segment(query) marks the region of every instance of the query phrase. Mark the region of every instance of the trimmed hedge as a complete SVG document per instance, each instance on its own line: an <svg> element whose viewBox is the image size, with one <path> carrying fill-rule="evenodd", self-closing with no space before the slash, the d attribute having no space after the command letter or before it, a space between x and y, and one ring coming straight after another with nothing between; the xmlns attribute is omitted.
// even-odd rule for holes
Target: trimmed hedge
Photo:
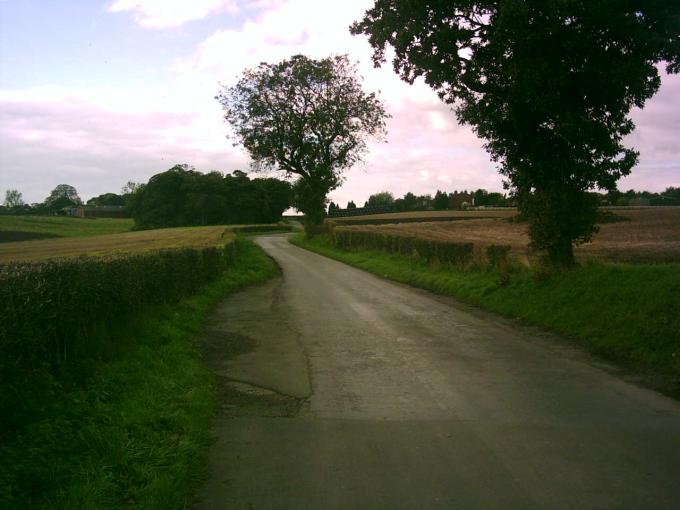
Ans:
<svg viewBox="0 0 680 510"><path fill-rule="evenodd" d="M249 233L272 232L289 232L293 230L293 227L290 225L283 225L278 224L274 225L251 225L236 227L232 229L236 233L240 233L244 234Z"/></svg>
<svg viewBox="0 0 680 510"><path fill-rule="evenodd" d="M473 251L473 244L438 241L406 236L393 235L376 232L371 232L339 228L336 227L331 234L335 246L347 250L365 249L382 251L390 253L397 253L404 256L421 258L430 263L450 264L463 267L472 261Z"/></svg>
<svg viewBox="0 0 680 510"><path fill-rule="evenodd" d="M57 380L88 376L87 366L99 360L115 357L125 346L117 344L119 336L111 333L124 331L127 318L141 313L149 306L174 302L197 291L202 285L216 278L236 256L239 240L225 246L196 249L176 249L108 257L85 257L0 265L0 383L2 387L0 398L0 416L11 423L15 417L9 416L11 410L20 415L21 401L29 387L34 387L33 396L40 397Z"/></svg>

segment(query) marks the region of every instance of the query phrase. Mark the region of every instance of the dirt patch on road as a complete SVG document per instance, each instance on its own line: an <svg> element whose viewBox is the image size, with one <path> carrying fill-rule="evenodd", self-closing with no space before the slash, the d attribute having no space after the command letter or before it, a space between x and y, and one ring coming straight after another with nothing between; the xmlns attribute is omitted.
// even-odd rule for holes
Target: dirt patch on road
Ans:
<svg viewBox="0 0 680 510"><path fill-rule="evenodd" d="M240 333L221 330L219 321L210 325L198 341L198 345L206 364L213 372L216 378L218 398L218 406L220 417L229 418L249 416L272 417L289 417L296 416L305 403L306 399L283 394L272 388L268 388L246 381L242 381L230 374L229 365L240 356L254 352L258 346L258 341L253 337Z"/></svg>

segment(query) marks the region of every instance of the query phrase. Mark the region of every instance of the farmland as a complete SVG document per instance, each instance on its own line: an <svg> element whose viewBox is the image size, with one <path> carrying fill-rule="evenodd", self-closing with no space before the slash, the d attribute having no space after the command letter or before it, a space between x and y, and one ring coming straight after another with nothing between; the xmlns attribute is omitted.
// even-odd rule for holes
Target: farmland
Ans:
<svg viewBox="0 0 680 510"><path fill-rule="evenodd" d="M47 259L87 255L94 256L147 251L174 248L197 248L213 246L224 243L232 238L234 234L222 226L212 226L208 227L188 227L130 232L89 237L50 239L0 244L0 263L6 263L12 261L34 261Z"/></svg>
<svg viewBox="0 0 680 510"><path fill-rule="evenodd" d="M131 230L134 223L132 219L125 218L121 219L113 218L82 219L78 218L58 216L0 216L0 243L54 237L84 237L119 233Z"/></svg>
<svg viewBox="0 0 680 510"><path fill-rule="evenodd" d="M508 210L486 211L451 211L412 213L397 213L375 217L373 221L390 218L399 221L411 217L422 218L418 223L397 223L370 225L354 225L338 222L343 228L396 235L410 236L442 241L463 242L473 242L478 253L491 244L511 246L511 255L527 264L533 257L528 247L529 241L527 224L507 221L508 217L516 213ZM616 210L619 221L602 223L593 241L576 248L576 256L581 260L593 259L623 262L664 262L680 260L680 207L653 208ZM451 221L427 221L432 216L437 217L456 218ZM351 220L361 220L361 216Z"/></svg>
<svg viewBox="0 0 680 510"><path fill-rule="evenodd" d="M518 211L514 208L500 208L496 209L464 210L424 211L401 212L367 215L343 217L334 217L329 219L340 225L351 225L405 223L443 221L464 220L490 218L508 218L516 215Z"/></svg>
<svg viewBox="0 0 680 510"><path fill-rule="evenodd" d="M9 461L0 466L0 508L124 507L134 500L143 508L180 508L193 491L197 473L203 469L215 399L213 382L192 342L214 302L242 286L267 279L277 273L276 265L248 240L237 239L237 234L289 228L282 225L213 226L131 231L132 221L46 217L2 217L0 226L8 232L45 235L53 238L0 243L0 367L4 390L0 396L0 456ZM118 475L133 466L135 477Z"/></svg>

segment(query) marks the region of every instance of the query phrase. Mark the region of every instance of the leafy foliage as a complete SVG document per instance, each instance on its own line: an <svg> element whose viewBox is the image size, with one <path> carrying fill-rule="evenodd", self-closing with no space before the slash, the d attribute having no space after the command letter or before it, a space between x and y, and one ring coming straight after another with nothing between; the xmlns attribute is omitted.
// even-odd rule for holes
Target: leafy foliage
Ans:
<svg viewBox="0 0 680 510"><path fill-rule="evenodd" d="M55 210L70 206L80 205L82 202L74 186L66 184L58 184L51 192L44 202L46 207L51 210Z"/></svg>
<svg viewBox="0 0 680 510"><path fill-rule="evenodd" d="M117 509L131 507L150 509L187 509L206 469L206 453L211 441L211 429L215 406L214 379L192 341L202 330L206 316L216 301L246 285L260 282L278 273L275 263L251 242L237 241L235 257L223 275L180 302L145 308L129 320L122 321L114 331L97 331L117 343L129 343L131 348L115 361L98 365L84 384L68 389L61 380L51 386L48 405L29 424L11 434L4 434L0 449L0 508L26 509L80 508ZM32 396L22 387L25 399Z"/></svg>
<svg viewBox="0 0 680 510"><path fill-rule="evenodd" d="M105 193L91 198L87 201L87 205L102 206L122 206L126 205L126 200L124 196L113 193Z"/></svg>
<svg viewBox="0 0 680 510"><path fill-rule="evenodd" d="M317 225L323 221L326 195L340 184L342 171L358 162L366 150L365 137L382 135L385 131L385 109L374 93L367 94L362 91L355 67L350 64L346 56L336 56L315 60L299 54L277 64L262 63L258 67L246 70L235 86L225 88L216 98L223 105L225 118L231 125L237 138L250 154L256 168L280 170L299 177L294 186L294 204L305 214L307 224Z"/></svg>
<svg viewBox="0 0 680 510"><path fill-rule="evenodd" d="M4 206L11 208L19 206L24 205L23 196L22 198L22 193L15 189L7 189L5 195Z"/></svg>
<svg viewBox="0 0 680 510"><path fill-rule="evenodd" d="M383 251L389 253L395 253L409 257L421 258L428 263L450 264L458 266L464 266L472 260L473 248L473 243L464 243L446 242L407 236L403 236L338 228L332 230L332 239L335 246L347 250L359 250L363 249Z"/></svg>
<svg viewBox="0 0 680 510"><path fill-rule="evenodd" d="M179 249L102 258L92 257L53 260L37 263L20 263L0 265L0 370L4 389L0 400L0 430L18 426L39 408L49 403L49 389L53 378L73 377L85 373L89 362L114 355L121 346L110 342L105 333L130 316L151 305L171 303L193 293L203 284L213 279L228 266L234 255L235 245L229 243L225 248Z"/></svg>
<svg viewBox="0 0 680 510"><path fill-rule="evenodd" d="M370 195L364 207L389 206L394 204L394 197L392 193L388 191L383 191L378 193Z"/></svg>
<svg viewBox="0 0 680 510"><path fill-rule="evenodd" d="M145 228L245 223L271 223L280 220L283 211L289 207L291 199L290 185L283 181L271 178L250 180L244 172L236 171L229 175L223 175L217 171L203 174L186 165L177 165L167 171L153 176L146 185L138 189L131 195L129 209L138 227Z"/></svg>
<svg viewBox="0 0 680 510"><path fill-rule="evenodd" d="M595 206L585 193L592 188L612 189L619 178L628 174L637 161L637 152L624 146L622 140L635 127L628 115L632 107L639 107L659 89L660 79L656 64L665 60L668 73L680 72L680 2L640 2L613 0L580 1L574 0L529 1L525 0L474 2L463 0L449 2L394 0L377 0L361 21L351 27L353 34L368 34L377 66L384 62L388 45L394 48L393 69L409 83L422 76L444 101L454 105L459 120L472 126L516 192L520 207L530 220L532 244L537 248L547 250L552 261L561 265L574 263L572 244L589 240L594 232Z"/></svg>

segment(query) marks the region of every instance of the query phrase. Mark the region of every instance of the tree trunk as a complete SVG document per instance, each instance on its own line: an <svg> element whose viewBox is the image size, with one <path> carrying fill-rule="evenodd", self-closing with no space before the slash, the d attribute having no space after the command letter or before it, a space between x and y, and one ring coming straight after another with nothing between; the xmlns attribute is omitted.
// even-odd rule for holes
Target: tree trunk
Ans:
<svg viewBox="0 0 680 510"><path fill-rule="evenodd" d="M305 231L308 237L313 237L321 232L326 213L326 195L328 191L327 187L323 183L310 179L304 179L300 178L293 186L294 198L294 206L299 210L304 213L305 217L304 221Z"/></svg>
<svg viewBox="0 0 680 510"><path fill-rule="evenodd" d="M575 266L575 260L572 240L566 237L558 238L555 243L548 247L547 251L548 255L548 259L551 265L557 268L569 268Z"/></svg>
<svg viewBox="0 0 680 510"><path fill-rule="evenodd" d="M594 196L588 194L583 190L558 183L539 190L527 192L520 196L519 206L521 213L529 220L529 233L532 248L545 252L547 256L547 262L556 269L569 268L575 266L574 250L573 245L589 241L596 230L595 225L597 214L597 202Z"/></svg>
<svg viewBox="0 0 680 510"><path fill-rule="evenodd" d="M305 211L304 209L305 217L304 222L305 232L308 237L312 237L320 233L321 233L325 217L324 199L319 200L315 200L314 203L308 203Z"/></svg>

